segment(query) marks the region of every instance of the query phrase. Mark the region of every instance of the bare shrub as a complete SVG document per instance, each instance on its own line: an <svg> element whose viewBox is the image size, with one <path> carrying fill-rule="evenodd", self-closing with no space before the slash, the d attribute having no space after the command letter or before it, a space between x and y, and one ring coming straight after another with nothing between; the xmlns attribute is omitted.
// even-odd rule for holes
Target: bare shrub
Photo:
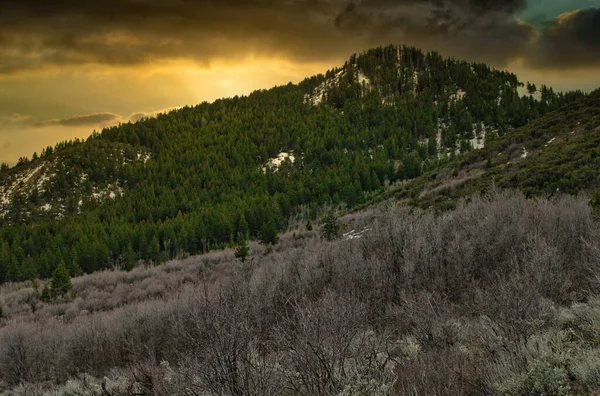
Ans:
<svg viewBox="0 0 600 396"><path fill-rule="evenodd" d="M341 296L333 292L326 292L316 303L298 302L294 314L295 320L289 319L274 330L274 335L282 360L280 365L286 389L292 394L303 395L328 395L340 392L349 392L354 388L367 384L372 387L384 387L391 381L385 371L393 364L384 341L373 334L368 325L366 307L358 299L348 296Z"/></svg>
<svg viewBox="0 0 600 396"><path fill-rule="evenodd" d="M348 217L346 222L371 228L356 240L325 242L308 233L301 238L285 237L270 256L257 255L242 265L234 260L232 250L170 262L160 266L121 271L106 271L73 279L74 298L43 304L30 284L3 286L0 297L4 318L0 322L0 384L15 394L75 393L126 394L312 395L411 394L533 394L549 390L535 385L544 381L563 390L597 393L600 388L600 304L596 296L600 280L600 233L584 197L561 197L551 200L527 200L520 194L511 192L473 198L446 214L392 207Z"/></svg>

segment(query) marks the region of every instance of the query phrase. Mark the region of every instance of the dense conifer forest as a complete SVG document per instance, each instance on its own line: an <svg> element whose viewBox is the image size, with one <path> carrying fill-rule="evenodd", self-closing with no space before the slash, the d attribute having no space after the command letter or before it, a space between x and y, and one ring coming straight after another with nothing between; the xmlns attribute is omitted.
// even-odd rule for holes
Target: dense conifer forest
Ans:
<svg viewBox="0 0 600 396"><path fill-rule="evenodd" d="M531 127L533 121L570 103L587 98L580 92L556 93L549 87L520 82L515 74L494 70L487 65L443 58L437 53L426 53L414 48L389 46L354 55L343 66L303 81L250 94L184 108L134 123L128 123L93 133L88 140L63 142L19 161L14 168L3 165L0 175L2 216L0 222L0 282L48 278L62 262L72 276L109 268L130 269L139 261L159 263L258 238L264 225L272 222L280 232L321 216L323 207L350 208L367 203L396 186L434 171L477 146L503 139L513 130ZM283 153L286 159L276 164L272 161Z"/></svg>

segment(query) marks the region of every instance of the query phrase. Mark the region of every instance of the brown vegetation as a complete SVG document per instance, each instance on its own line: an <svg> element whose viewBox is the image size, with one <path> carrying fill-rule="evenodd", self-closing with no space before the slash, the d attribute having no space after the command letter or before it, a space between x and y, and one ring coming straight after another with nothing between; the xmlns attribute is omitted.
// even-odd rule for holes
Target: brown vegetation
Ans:
<svg viewBox="0 0 600 396"><path fill-rule="evenodd" d="M59 389L65 394L126 395L130 394L165 395L437 395L476 394L538 395L598 394L600 386L600 300L594 295L600 285L600 230L585 199L565 196L551 200L527 200L518 194L504 193L489 197L477 197L444 215L399 208L359 215L357 221L372 222L370 231L358 240L323 242L312 233L285 240L268 257L257 254L242 265L229 251L150 268L99 273L73 279L73 299L50 303L40 302L33 288L9 286L0 295L3 317L0 321L0 385L11 395L35 395Z"/></svg>

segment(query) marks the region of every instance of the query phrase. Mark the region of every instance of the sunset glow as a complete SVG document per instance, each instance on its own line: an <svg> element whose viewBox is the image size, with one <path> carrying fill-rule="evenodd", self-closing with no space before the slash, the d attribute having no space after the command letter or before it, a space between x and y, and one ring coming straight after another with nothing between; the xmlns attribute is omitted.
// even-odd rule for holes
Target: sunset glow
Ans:
<svg viewBox="0 0 600 396"><path fill-rule="evenodd" d="M92 7L83 3L50 5L35 0L3 2L0 6L0 160L13 163L21 156L27 156L61 140L86 137L94 130L170 109L237 95L301 80L343 64L351 54L378 45L401 43L439 51L444 55L485 62L516 72L522 80L548 84L558 90L577 89L588 91L600 86L600 32L600 10L593 0L563 2L512 0L499 4L457 0L385 3L367 0L351 3L341 0L261 2L211 1L170 3L157 0L134 2L113 0Z"/></svg>

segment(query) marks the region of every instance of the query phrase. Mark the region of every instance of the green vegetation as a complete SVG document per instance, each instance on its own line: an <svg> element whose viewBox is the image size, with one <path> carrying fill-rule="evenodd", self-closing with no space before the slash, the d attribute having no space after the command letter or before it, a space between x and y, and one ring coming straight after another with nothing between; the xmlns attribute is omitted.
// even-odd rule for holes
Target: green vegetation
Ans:
<svg viewBox="0 0 600 396"><path fill-rule="evenodd" d="M31 282L0 287L0 395L15 396L76 395L279 395L283 396L380 395L599 395L600 387L600 226L585 197L558 195L549 200L542 198L526 199L522 193L506 192L470 198L448 214L399 206L367 211L343 217L355 229L369 229L361 238L331 243L319 238L314 232L301 239L283 235L277 249L267 256L255 255L251 266L241 265L230 249L152 267L139 266L131 271L104 271L72 279L74 299L42 300Z"/></svg>
<svg viewBox="0 0 600 396"><path fill-rule="evenodd" d="M234 254L236 258L240 259L241 262L244 263L250 252L250 248L248 247L246 239L242 239L239 243L235 250Z"/></svg>
<svg viewBox="0 0 600 396"><path fill-rule="evenodd" d="M403 185L392 193L397 199L419 207L433 207L443 210L454 208L460 199L479 193L500 189L520 189L527 197L538 196L550 197L559 193L577 194L583 192L590 193L592 206L597 205L597 191L600 186L599 172L600 162L600 90L596 90L585 97L576 100L523 127L511 131L504 137L491 140L485 148L457 157L441 167Z"/></svg>
<svg viewBox="0 0 600 396"><path fill-rule="evenodd" d="M52 298L52 292L47 282L44 286L40 295L40 301L45 302L50 302Z"/></svg>
<svg viewBox="0 0 600 396"><path fill-rule="evenodd" d="M260 230L259 237L260 242L264 245L274 245L278 243L279 239L278 231L274 219L271 218L268 222L264 223Z"/></svg>
<svg viewBox="0 0 600 396"><path fill-rule="evenodd" d="M72 288L71 279L70 275L66 268L65 264L61 261L53 273L51 288L52 295L55 297L62 296L70 292Z"/></svg>
<svg viewBox="0 0 600 396"><path fill-rule="evenodd" d="M229 99L187 107L154 118L108 128L84 141L63 142L28 159L23 157L15 168L0 171L0 193L9 194L11 203L0 208L4 215L0 220L0 282L28 280L35 276L48 279L62 260L72 275L116 267L129 269L139 260L155 264L235 244L242 239L257 239L265 225L273 222L278 231L284 230L301 213L321 214L322 205L356 207L382 194L388 186L433 172L457 154L471 149L470 139L485 132L487 140L501 139L514 127L531 128L538 117L584 96L580 93L557 94L545 86L540 88L540 101L531 96L519 96L520 83L514 74L492 69L487 65L442 58L438 53L425 53L413 48L390 46L352 56L345 65L301 82ZM278 167L267 165L282 152L294 155L294 161L286 159ZM521 175L517 184L537 186L536 182ZM571 189L588 176L587 172L574 179Z"/></svg>
<svg viewBox="0 0 600 396"><path fill-rule="evenodd" d="M69 394L108 395L152 394L271 395L600 395L600 179L600 92L557 94L546 86L524 85L512 74L410 48L389 46L351 57L343 67L292 85L186 108L135 123L107 129L83 141L64 142L14 166L0 166L0 193L11 202L0 210L0 395ZM342 241L330 242L340 236L339 210L347 209L343 225L359 231ZM259 240L267 248L247 266L250 239ZM473 139L486 140L484 149L472 150ZM279 233L306 224L307 232ZM207 253L210 249L227 246L236 248ZM38 277L49 279L40 291Z"/></svg>
<svg viewBox="0 0 600 396"><path fill-rule="evenodd" d="M339 237L341 228L341 226L339 222L338 217L334 211L330 210L321 220L321 229L320 231L321 237L328 241L331 241Z"/></svg>

